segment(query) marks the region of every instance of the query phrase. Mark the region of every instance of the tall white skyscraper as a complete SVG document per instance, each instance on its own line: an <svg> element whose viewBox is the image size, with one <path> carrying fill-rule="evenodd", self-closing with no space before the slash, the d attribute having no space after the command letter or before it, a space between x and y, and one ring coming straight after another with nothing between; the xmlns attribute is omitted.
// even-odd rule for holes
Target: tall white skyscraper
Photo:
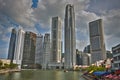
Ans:
<svg viewBox="0 0 120 80"><path fill-rule="evenodd" d="M45 69L46 69L50 61L51 55L51 54L50 50L51 52L50 47L50 34L46 33L44 37L43 48L43 61L42 68Z"/></svg>
<svg viewBox="0 0 120 80"><path fill-rule="evenodd" d="M23 52L24 40L25 31L24 30L23 31L21 27L19 30L18 28L16 39L15 47L15 51L14 56L13 63L18 64L18 67L21 68L21 64Z"/></svg>
<svg viewBox="0 0 120 80"><path fill-rule="evenodd" d="M75 19L74 6L70 4L69 3L66 7L65 14L65 26L63 27L65 27L64 31L65 35L64 38L65 36L65 65L64 65L66 69L74 68L72 67L76 65L76 42L75 27Z"/></svg>
<svg viewBox="0 0 120 80"><path fill-rule="evenodd" d="M35 63L37 64L41 64L42 66L43 58L43 35L39 34L38 33L36 40L36 46L35 59Z"/></svg>
<svg viewBox="0 0 120 80"><path fill-rule="evenodd" d="M61 37L62 32L61 34L62 30L62 26L61 23L62 23L61 19L58 17L53 17L52 20L52 34L51 32L52 36L51 34L52 43L51 52L52 56L51 54L52 59L51 57L52 62L59 63L61 62L61 39L62 35Z"/></svg>
<svg viewBox="0 0 120 80"><path fill-rule="evenodd" d="M98 20L93 21L89 23L89 28L90 36L90 40L91 52L90 50L91 54L92 63L95 63L97 61L106 59L106 52L104 40L104 35L102 23L102 19L98 19Z"/></svg>

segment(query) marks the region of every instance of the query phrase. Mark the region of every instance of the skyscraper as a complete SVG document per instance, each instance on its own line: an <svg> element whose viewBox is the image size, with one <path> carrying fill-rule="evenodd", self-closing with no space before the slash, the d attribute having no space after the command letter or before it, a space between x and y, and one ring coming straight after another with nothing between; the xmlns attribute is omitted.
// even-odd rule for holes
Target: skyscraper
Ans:
<svg viewBox="0 0 120 80"><path fill-rule="evenodd" d="M9 59L10 59L12 63L13 61L15 49L16 37L16 29L12 29L12 31L10 41L9 45L8 58Z"/></svg>
<svg viewBox="0 0 120 80"><path fill-rule="evenodd" d="M36 46L35 59L35 63L37 64L41 64L42 66L43 58L43 35L39 34L38 33L36 40Z"/></svg>
<svg viewBox="0 0 120 80"><path fill-rule="evenodd" d="M51 55L52 53L51 57L52 55L52 62L57 62L55 63L60 62L61 62L61 33L62 35L61 31L62 33L62 28L61 23L62 23L60 18L58 17L53 17L52 20L52 34L51 32L52 36L51 34L52 39L51 37L52 41Z"/></svg>
<svg viewBox="0 0 120 80"><path fill-rule="evenodd" d="M21 68L21 64L23 52L24 41L24 37L25 31L21 30L23 29L21 27L17 32L16 41L15 46L15 50L13 63L18 64L18 67Z"/></svg>
<svg viewBox="0 0 120 80"><path fill-rule="evenodd" d="M74 6L70 4L69 3L66 7L65 14L65 26L63 27L65 27L64 31L65 35L64 38L65 36L65 65L64 65L66 69L74 68L73 67L75 64L76 66L76 39L75 35L76 37L75 32L75 19Z"/></svg>
<svg viewBox="0 0 120 80"><path fill-rule="evenodd" d="M82 65L82 55L83 53L77 49L76 50L76 65Z"/></svg>
<svg viewBox="0 0 120 80"><path fill-rule="evenodd" d="M89 23L89 27L90 37L90 41L91 51L92 63L95 63L97 61L106 59L106 53L104 40L104 36L102 23L102 19L98 19L98 20L93 21Z"/></svg>
<svg viewBox="0 0 120 80"><path fill-rule="evenodd" d="M36 34L32 32L27 32L25 33L24 44L23 54L22 61L22 68L34 68L35 62L35 56L36 42Z"/></svg>
<svg viewBox="0 0 120 80"><path fill-rule="evenodd" d="M84 48L83 52L86 53L90 53L90 45L88 45Z"/></svg>
<svg viewBox="0 0 120 80"><path fill-rule="evenodd" d="M50 34L46 33L44 37L43 48L43 61L42 68L45 69L46 69L48 64L49 64L51 58L51 54L50 50L51 52L50 48L51 50L50 45Z"/></svg>
<svg viewBox="0 0 120 80"><path fill-rule="evenodd" d="M118 70L120 69L120 44L119 44L117 45L113 47L112 46L113 59L113 65L111 67L113 68L111 69Z"/></svg>

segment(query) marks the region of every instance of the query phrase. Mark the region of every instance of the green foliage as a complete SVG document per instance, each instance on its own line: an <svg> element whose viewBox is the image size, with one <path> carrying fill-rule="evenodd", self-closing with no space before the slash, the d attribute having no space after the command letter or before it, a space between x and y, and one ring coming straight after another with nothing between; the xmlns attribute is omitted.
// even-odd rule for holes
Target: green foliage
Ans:
<svg viewBox="0 0 120 80"><path fill-rule="evenodd" d="M13 63L8 64L6 63L2 64L4 63L0 60L0 69L10 69L8 68L13 69L18 67L18 65Z"/></svg>
<svg viewBox="0 0 120 80"><path fill-rule="evenodd" d="M13 63L10 63L9 68L12 69L17 68L18 65Z"/></svg>
<svg viewBox="0 0 120 80"><path fill-rule="evenodd" d="M5 68L9 68L9 64L6 64L5 62L4 66Z"/></svg>
<svg viewBox="0 0 120 80"><path fill-rule="evenodd" d="M0 60L0 69L2 69L3 62Z"/></svg>
<svg viewBox="0 0 120 80"><path fill-rule="evenodd" d="M88 71L93 71L91 70L96 71L105 71L107 69L105 67L99 66L100 67L96 66L91 66L85 69Z"/></svg>
<svg viewBox="0 0 120 80"><path fill-rule="evenodd" d="M2 67L3 63L0 59L0 67Z"/></svg>

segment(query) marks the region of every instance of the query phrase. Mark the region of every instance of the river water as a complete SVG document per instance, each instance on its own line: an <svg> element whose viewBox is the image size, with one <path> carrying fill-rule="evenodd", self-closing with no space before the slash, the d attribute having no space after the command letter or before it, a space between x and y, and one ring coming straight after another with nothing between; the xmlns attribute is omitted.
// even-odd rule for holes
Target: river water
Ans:
<svg viewBox="0 0 120 80"><path fill-rule="evenodd" d="M51 71L53 70L43 70L45 71L41 70L21 70L23 71L19 72L8 73L0 75L0 80L86 80L81 77L81 73L79 72L71 71L67 72L55 70Z"/></svg>

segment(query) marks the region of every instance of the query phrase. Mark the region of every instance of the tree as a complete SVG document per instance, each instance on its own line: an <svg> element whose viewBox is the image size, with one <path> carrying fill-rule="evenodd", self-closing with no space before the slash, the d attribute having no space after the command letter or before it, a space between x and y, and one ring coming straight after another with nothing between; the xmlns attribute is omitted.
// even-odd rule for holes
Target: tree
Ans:
<svg viewBox="0 0 120 80"><path fill-rule="evenodd" d="M99 66L91 66L87 68L87 71L93 71L91 70L96 71L105 71L106 70L105 67L101 66L97 67Z"/></svg>
<svg viewBox="0 0 120 80"><path fill-rule="evenodd" d="M17 64L11 63L10 62L9 68L12 69L17 68L19 66Z"/></svg>
<svg viewBox="0 0 120 80"><path fill-rule="evenodd" d="M42 69L42 65L40 64L35 64L37 69Z"/></svg>
<svg viewBox="0 0 120 80"><path fill-rule="evenodd" d="M2 68L3 64L3 63L0 59L0 70Z"/></svg>
<svg viewBox="0 0 120 80"><path fill-rule="evenodd" d="M9 68L9 64L5 63L4 65L5 69L8 68Z"/></svg>

